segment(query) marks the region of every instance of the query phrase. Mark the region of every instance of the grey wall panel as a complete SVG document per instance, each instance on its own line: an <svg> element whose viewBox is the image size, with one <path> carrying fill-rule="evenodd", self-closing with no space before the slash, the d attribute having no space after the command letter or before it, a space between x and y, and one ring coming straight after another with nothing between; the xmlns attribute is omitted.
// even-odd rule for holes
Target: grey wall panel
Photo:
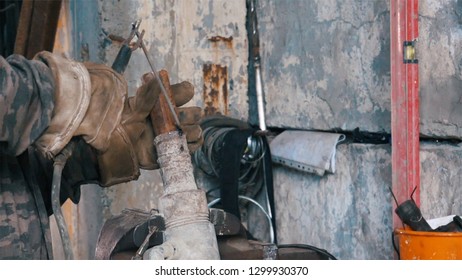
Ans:
<svg viewBox="0 0 462 280"><path fill-rule="evenodd" d="M262 0L259 8L263 75L266 95L268 122L269 126L329 130L335 129L352 130L358 126L361 130L381 132L390 130L389 12L388 1L380 0L371 1L339 0L325 1L321 0L303 1L270 1Z"/></svg>
<svg viewBox="0 0 462 280"><path fill-rule="evenodd" d="M389 191L391 184L391 151L389 145L344 144L338 146L337 173L320 177L278 166L274 170L278 234L280 243L305 243L325 249L341 259L393 259L394 255L391 239L392 229L392 212L396 208ZM461 187L462 173L460 168L462 161L462 146L433 143L424 143L421 147L421 210L427 220L452 215L462 215Z"/></svg>
<svg viewBox="0 0 462 280"><path fill-rule="evenodd" d="M277 166L274 169L277 225L280 244L295 243L304 243L325 249L340 259L388 259L393 258L393 249L391 241L392 225L392 211L391 196L388 189L391 183L390 147L387 145L339 144L336 158L337 170L335 174L326 175L322 177Z"/></svg>
<svg viewBox="0 0 462 280"><path fill-rule="evenodd" d="M419 21L420 33L418 45L418 52L420 76L421 106L421 130L422 134L433 137L456 138L462 138L462 132L461 128L462 122L462 42L462 1L437 1L425 0L420 3L420 16Z"/></svg>

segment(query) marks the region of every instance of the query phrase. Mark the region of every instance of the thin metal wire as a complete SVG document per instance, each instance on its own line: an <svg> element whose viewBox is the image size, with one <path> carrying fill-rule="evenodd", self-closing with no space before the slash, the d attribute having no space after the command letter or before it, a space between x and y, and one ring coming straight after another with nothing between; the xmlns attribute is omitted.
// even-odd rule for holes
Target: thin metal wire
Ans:
<svg viewBox="0 0 462 280"><path fill-rule="evenodd" d="M141 22L141 20L139 20L132 24L135 31L135 35L139 38L141 47L144 53L150 67L152 73L156 79L166 100L166 102L173 116L177 129L181 130L181 127L179 119L175 111L175 109L169 97L166 89L161 80L148 52L143 39L142 40L142 35L137 29Z"/></svg>
<svg viewBox="0 0 462 280"><path fill-rule="evenodd" d="M274 243L275 240L274 239L275 234L274 233L274 229L271 216L268 214L261 204L260 204L255 200L246 196L240 195L239 194L238 198L252 203L258 207L263 213L266 217L268 221L269 227L270 239L270 243ZM221 198L216 198L208 204L209 209L210 208L221 200Z"/></svg>

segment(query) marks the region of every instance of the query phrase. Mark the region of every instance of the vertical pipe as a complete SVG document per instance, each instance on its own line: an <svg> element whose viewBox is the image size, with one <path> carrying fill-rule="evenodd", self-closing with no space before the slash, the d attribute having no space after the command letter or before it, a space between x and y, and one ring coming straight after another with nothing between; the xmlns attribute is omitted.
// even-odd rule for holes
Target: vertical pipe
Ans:
<svg viewBox="0 0 462 280"><path fill-rule="evenodd" d="M391 108L392 152L392 188L399 204L410 198L413 191L416 187L413 197L417 204L420 205L420 170L419 147L419 127L418 66L417 61L413 62L404 62L404 44L407 42L415 42L418 37L418 0L391 0L390 6L391 56ZM393 213L393 228L402 226L402 223L397 216Z"/></svg>
<svg viewBox="0 0 462 280"><path fill-rule="evenodd" d="M259 127L261 131L266 131L266 127L265 112L264 108L263 91L261 76L260 63L255 63L256 86L258 113L259 123Z"/></svg>
<svg viewBox="0 0 462 280"><path fill-rule="evenodd" d="M420 133L419 122L419 90L418 67L418 63L405 63L406 70L408 95L408 128L409 138L408 142L409 158L409 165L408 170L410 178L408 192L412 193L414 189L416 190L413 197L417 205L420 205L420 163L419 152L420 148L419 137ZM418 0L408 0L406 10L406 41L411 42L416 42L418 38Z"/></svg>

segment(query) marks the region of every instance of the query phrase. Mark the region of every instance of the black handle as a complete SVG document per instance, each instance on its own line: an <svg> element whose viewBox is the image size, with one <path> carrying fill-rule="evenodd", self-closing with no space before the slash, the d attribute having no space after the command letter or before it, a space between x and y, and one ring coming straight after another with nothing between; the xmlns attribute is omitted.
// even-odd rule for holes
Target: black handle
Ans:
<svg viewBox="0 0 462 280"><path fill-rule="evenodd" d="M117 56L112 65L112 69L121 74L124 72L128 64L131 57L132 51L132 50L128 45L124 44L123 44L118 53Z"/></svg>

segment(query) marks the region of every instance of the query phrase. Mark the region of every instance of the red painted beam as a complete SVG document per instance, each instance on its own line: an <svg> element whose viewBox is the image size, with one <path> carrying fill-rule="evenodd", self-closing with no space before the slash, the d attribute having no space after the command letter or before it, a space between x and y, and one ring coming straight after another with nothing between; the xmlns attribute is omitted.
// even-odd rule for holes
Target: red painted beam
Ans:
<svg viewBox="0 0 462 280"><path fill-rule="evenodd" d="M411 197L412 192L416 189L412 197L416 202L420 206L420 161L419 152L420 148L419 139L420 130L419 125L419 90L418 67L417 61L405 61L405 44L409 44L416 41L418 37L418 0L391 0L390 10L391 52L391 113L392 153L392 190L399 204L403 202ZM402 223L398 217L393 212L393 228L402 227ZM410 50L414 49L411 45Z"/></svg>

